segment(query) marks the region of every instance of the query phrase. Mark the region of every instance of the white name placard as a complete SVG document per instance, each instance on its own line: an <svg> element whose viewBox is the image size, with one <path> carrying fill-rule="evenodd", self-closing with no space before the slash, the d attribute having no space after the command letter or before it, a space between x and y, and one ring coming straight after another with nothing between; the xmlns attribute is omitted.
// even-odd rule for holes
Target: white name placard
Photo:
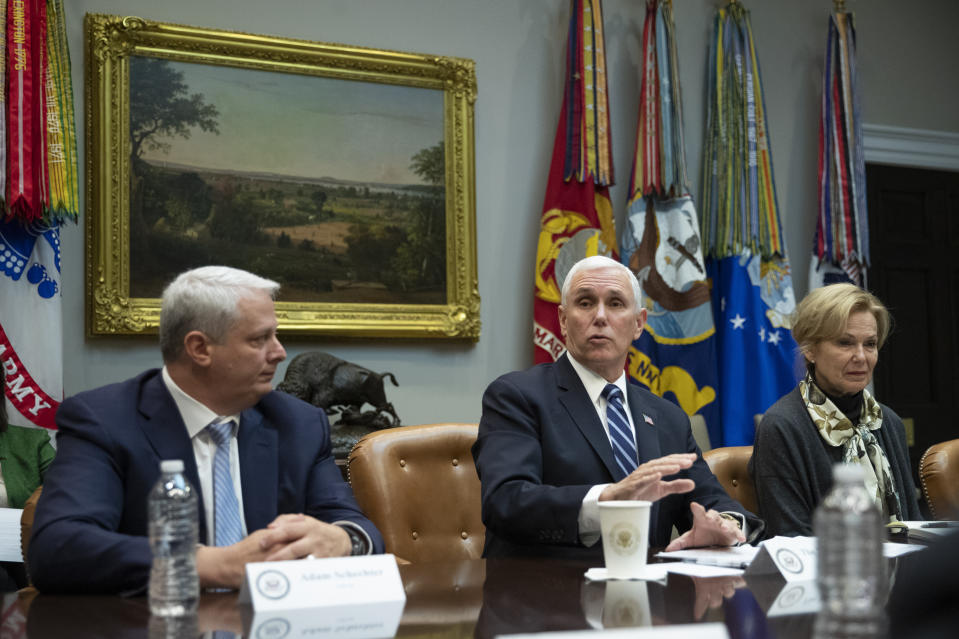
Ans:
<svg viewBox="0 0 959 639"><path fill-rule="evenodd" d="M779 573L787 582L809 581L815 579L817 571L816 556L816 539L812 537L786 537L778 536L762 542L759 552L746 570L746 576L754 576Z"/></svg>
<svg viewBox="0 0 959 639"><path fill-rule="evenodd" d="M388 554L336 558L250 563L246 565L246 579L240 592L239 603L251 603L254 612L292 610L338 606L380 604L399 602L401 611L406 598L394 555Z"/></svg>

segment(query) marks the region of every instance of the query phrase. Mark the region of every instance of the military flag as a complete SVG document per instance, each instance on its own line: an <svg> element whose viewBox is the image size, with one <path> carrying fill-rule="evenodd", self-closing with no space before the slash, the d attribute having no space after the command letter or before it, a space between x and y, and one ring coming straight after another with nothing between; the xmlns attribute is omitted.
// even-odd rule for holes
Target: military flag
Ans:
<svg viewBox="0 0 959 639"><path fill-rule="evenodd" d="M0 359L6 377L5 394L11 424L54 428L54 414L63 394L60 247L60 224L78 217L78 193L74 112L69 60L61 0L0 0L7 35L3 78L7 100L2 109L6 126L1 129L7 154L4 169L6 205L0 220Z"/></svg>
<svg viewBox="0 0 959 639"><path fill-rule="evenodd" d="M818 213L810 269L810 289L840 281L847 281L863 287L869 260L869 242L859 94L856 79L856 35L852 14L838 9L830 18L825 52L819 139L818 185Z"/></svg>
<svg viewBox="0 0 959 639"><path fill-rule="evenodd" d="M613 179L602 12L600 0L572 0L567 43L565 89L549 172L537 248L535 271L534 324L535 363L552 362L565 352L557 314L563 280L570 267L584 257L600 254L617 258L612 208L607 189Z"/></svg>
<svg viewBox="0 0 959 639"><path fill-rule="evenodd" d="M719 413L716 399L715 332L696 207L689 191L685 158L681 93L671 0L647 0L642 42L641 86L636 143L630 184L626 227L620 234L620 259L637 275L643 290L648 321L646 329L629 351L628 374L656 394L672 399L689 415L703 413L712 441L720 441Z"/></svg>
<svg viewBox="0 0 959 639"><path fill-rule="evenodd" d="M717 333L718 391L722 446L752 445L754 434L754 415L761 413L798 383L795 369L796 346L788 329L795 302L788 259L782 236L774 180L771 151L758 57L755 49L748 12L737 0L719 9L714 20L708 60L708 111L703 170L702 225Z"/></svg>

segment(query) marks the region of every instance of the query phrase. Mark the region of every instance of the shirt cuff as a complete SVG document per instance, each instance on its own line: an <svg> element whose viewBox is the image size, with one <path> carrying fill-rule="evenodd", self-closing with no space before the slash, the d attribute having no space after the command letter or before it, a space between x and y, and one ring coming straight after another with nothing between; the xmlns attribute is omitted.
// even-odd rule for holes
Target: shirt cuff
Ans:
<svg viewBox="0 0 959 639"><path fill-rule="evenodd" d="M335 521L333 524L357 533L361 539L364 547L361 551L352 553L354 555L372 555L373 544L367 532L360 526L354 522L346 521Z"/></svg>
<svg viewBox="0 0 959 639"><path fill-rule="evenodd" d="M598 503L600 494L610 484L603 484L592 486L583 499L578 519L578 529L580 541L584 546L590 547L600 540L601 534Z"/></svg>
<svg viewBox="0 0 959 639"><path fill-rule="evenodd" d="M748 523L744 514L736 511L724 511L719 514L735 519L744 535L748 540L749 536Z"/></svg>

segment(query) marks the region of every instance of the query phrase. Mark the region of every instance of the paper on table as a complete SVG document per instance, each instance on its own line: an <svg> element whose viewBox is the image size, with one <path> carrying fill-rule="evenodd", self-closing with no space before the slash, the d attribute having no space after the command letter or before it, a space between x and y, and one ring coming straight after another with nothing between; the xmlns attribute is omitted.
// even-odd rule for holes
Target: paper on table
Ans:
<svg viewBox="0 0 959 639"><path fill-rule="evenodd" d="M23 558L20 543L20 522L22 513L22 509L5 508L0 508L0 561L22 562Z"/></svg>
<svg viewBox="0 0 959 639"><path fill-rule="evenodd" d="M699 548L657 553L657 557L673 559L679 559L683 561L715 566L719 566L744 569L753 559L758 551L757 547L746 545L734 547L721 547Z"/></svg>
<svg viewBox="0 0 959 639"><path fill-rule="evenodd" d="M893 558L913 552L924 549L925 545L917 544L889 542L884 542L883 547L883 555L887 558Z"/></svg>
<svg viewBox="0 0 959 639"><path fill-rule="evenodd" d="M897 532L907 532L907 538L911 541L918 541L926 543L931 543L943 536L949 535L954 533L959 534L959 521L951 521L942 520L938 521L909 521L897 522L896 526L890 524L889 528L898 528Z"/></svg>
<svg viewBox="0 0 959 639"><path fill-rule="evenodd" d="M582 630L543 632L536 633L505 635L499 635L499 639L568 639L572 638L583 639L599 638L606 639L632 639L638 636L648 639L685 639L694 635L698 639L729 639L729 634L726 625L722 623L699 623L637 628L621 628L598 630Z"/></svg>

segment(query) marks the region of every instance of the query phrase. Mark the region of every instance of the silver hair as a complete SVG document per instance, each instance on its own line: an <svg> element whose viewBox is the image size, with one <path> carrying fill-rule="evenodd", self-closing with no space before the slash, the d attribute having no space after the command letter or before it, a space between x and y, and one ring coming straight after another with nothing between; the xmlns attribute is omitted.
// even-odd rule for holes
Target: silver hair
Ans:
<svg viewBox="0 0 959 639"><path fill-rule="evenodd" d="M223 266L204 266L180 274L166 287L162 295L159 335L161 352L164 362L168 363L176 360L183 352L185 336L192 331L201 331L216 343L222 342L237 317L237 305L239 300L250 297L257 291L265 291L274 299L280 287L278 283L239 269Z"/></svg>
<svg viewBox="0 0 959 639"><path fill-rule="evenodd" d="M572 266L564 279L561 292L561 304L565 307L571 283L575 275L581 272L609 268L619 269L626 274L633 291L636 311L643 309L641 287L634 273L627 267L614 259L601 255L595 255L581 259Z"/></svg>

